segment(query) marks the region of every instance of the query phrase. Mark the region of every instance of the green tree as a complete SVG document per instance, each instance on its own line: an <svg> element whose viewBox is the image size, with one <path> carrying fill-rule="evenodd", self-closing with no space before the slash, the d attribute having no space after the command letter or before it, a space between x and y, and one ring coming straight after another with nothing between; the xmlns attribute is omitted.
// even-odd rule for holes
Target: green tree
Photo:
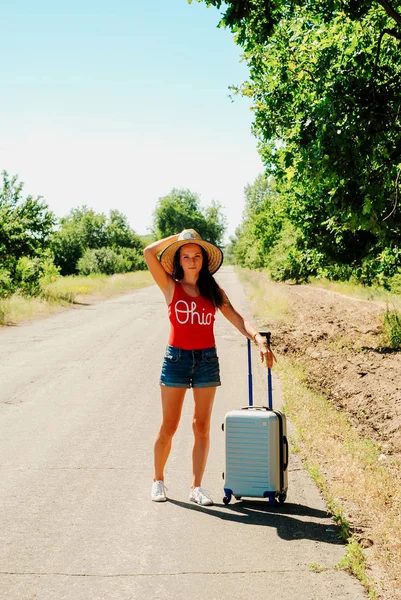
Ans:
<svg viewBox="0 0 401 600"><path fill-rule="evenodd" d="M242 222L236 231L236 237L232 239L233 251L237 263L250 268L260 268L269 264L269 255L280 235L283 219L283 213L280 203L280 198L275 190L274 179L260 174L252 185L247 185L244 190L245 200L245 205Z"/></svg>
<svg viewBox="0 0 401 600"><path fill-rule="evenodd" d="M226 227L226 220L219 202L213 201L211 205L205 209L201 206L199 196L187 189L178 189L174 188L169 194L159 199L153 214L153 223L154 235L158 238L162 238L181 231L188 228L193 228L205 239L217 245L221 244Z"/></svg>
<svg viewBox="0 0 401 600"><path fill-rule="evenodd" d="M256 45L263 45L270 36L275 32L275 28L280 25L283 18L293 15L299 7L302 12L306 9L314 16L318 16L321 21L326 22L331 20L337 13L341 12L352 20L361 20L371 10L377 10L379 4L382 13L387 15L391 22L401 26L401 13L398 1L380 0L328 0L324 2L319 0L204 0L195 0L199 2L203 2L208 6L214 6L219 9L223 7L224 12L218 26L229 27L236 35L238 43L248 50L253 50ZM193 0L187 0L190 5Z"/></svg>
<svg viewBox="0 0 401 600"><path fill-rule="evenodd" d="M116 273L121 271L121 264L130 265L134 271L136 265L141 264L139 257L143 248L143 243L139 236L130 227L126 216L117 210L111 210L108 217L85 206L71 210L69 215L60 219L60 226L53 238L53 247L56 265L59 266L63 275L76 274L79 270L78 266L79 260L83 257L87 250L102 250L101 255L112 256L105 249L110 249L120 254L126 249L127 253L127 262L119 259L114 263L109 260L109 265L118 264ZM91 260L85 260L85 264L92 264ZM111 268L107 266L107 273Z"/></svg>
<svg viewBox="0 0 401 600"><path fill-rule="evenodd" d="M225 8L221 24L230 27L244 50L250 73L249 81L236 89L253 100L255 117L254 132L259 140L259 149L267 171L274 176L286 215L296 232L297 246L293 259L329 275L348 277L351 267L364 274L366 283L374 278L386 248L395 257L401 244L401 214L399 202L401 174L401 85L401 8L399 3L345 0L333 0L323 3L317 0L277 1L233 1L205 0L206 4ZM392 265L385 264L389 273L398 269L395 258Z"/></svg>
<svg viewBox="0 0 401 600"><path fill-rule="evenodd" d="M134 248L142 252L144 245L141 239L130 226L126 215L115 209L111 209L106 224L105 231L107 246L115 249L128 248Z"/></svg>
<svg viewBox="0 0 401 600"><path fill-rule="evenodd" d="M17 266L22 259L31 259L37 266L37 273L41 272L41 264L50 260L51 255L49 249L50 238L56 220L54 215L40 196L35 198L29 194L25 199L22 195L23 183L18 181L18 176L9 177L6 171L2 171L2 184L0 188L0 270L3 283L0 293L11 292L18 286L21 269Z"/></svg>
<svg viewBox="0 0 401 600"><path fill-rule="evenodd" d="M106 246L106 217L102 214L98 214L85 205L81 207L72 209L68 216L60 218L58 231L55 234L53 240L53 249L55 257L55 264L60 267L62 275L69 275L77 273L77 264L87 248L100 248Z"/></svg>

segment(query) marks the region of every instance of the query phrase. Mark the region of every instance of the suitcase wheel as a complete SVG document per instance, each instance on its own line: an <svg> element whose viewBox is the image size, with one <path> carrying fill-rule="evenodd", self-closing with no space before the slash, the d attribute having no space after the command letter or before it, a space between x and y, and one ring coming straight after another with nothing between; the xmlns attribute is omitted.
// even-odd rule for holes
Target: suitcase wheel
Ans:
<svg viewBox="0 0 401 600"><path fill-rule="evenodd" d="M234 496L236 500L241 500L242 496L238 496L236 495Z"/></svg>
<svg viewBox="0 0 401 600"><path fill-rule="evenodd" d="M224 496L223 501L224 504L227 505L228 505L231 500L231 495L229 496Z"/></svg>
<svg viewBox="0 0 401 600"><path fill-rule="evenodd" d="M280 504L283 504L286 500L287 496L287 492L282 492L284 493L279 494L278 499Z"/></svg>

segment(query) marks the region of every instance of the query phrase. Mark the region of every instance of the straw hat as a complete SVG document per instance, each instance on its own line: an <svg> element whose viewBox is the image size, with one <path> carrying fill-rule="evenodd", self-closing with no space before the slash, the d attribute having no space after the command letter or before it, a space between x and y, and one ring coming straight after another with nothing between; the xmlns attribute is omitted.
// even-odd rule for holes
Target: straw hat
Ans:
<svg viewBox="0 0 401 600"><path fill-rule="evenodd" d="M160 262L167 273L172 274L173 270L173 260L176 252L182 245L194 243L202 247L206 252L208 256L208 267L211 274L214 274L221 266L223 259L223 253L217 246L209 242L203 240L199 234L194 229L185 229L180 234L177 241L173 242L164 249L160 257Z"/></svg>

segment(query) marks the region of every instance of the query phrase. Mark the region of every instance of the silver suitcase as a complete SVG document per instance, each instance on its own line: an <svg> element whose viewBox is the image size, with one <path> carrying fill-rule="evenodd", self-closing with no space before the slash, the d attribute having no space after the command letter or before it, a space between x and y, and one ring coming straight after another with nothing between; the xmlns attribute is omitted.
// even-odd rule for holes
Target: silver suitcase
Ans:
<svg viewBox="0 0 401 600"><path fill-rule="evenodd" d="M249 405L245 408L228 412L225 416L223 427L225 434L225 441L224 504L228 504L233 496L237 499L244 497L268 498L270 504L275 504L276 498L281 503L285 502L287 496L288 482L288 448L286 418L282 412L273 410L272 401L272 389L271 372L268 368L268 406L253 407L251 352L251 345L248 339L248 363ZM270 343L270 334L266 332L260 332L268 338Z"/></svg>

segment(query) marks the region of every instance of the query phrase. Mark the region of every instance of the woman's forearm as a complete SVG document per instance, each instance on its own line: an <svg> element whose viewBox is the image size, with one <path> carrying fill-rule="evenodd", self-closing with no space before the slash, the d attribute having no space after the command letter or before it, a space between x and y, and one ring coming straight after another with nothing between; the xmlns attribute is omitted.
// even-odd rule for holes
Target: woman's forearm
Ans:
<svg viewBox="0 0 401 600"><path fill-rule="evenodd" d="M170 244L178 239L179 235L178 233L156 241L144 248L144 253L151 254L155 256L163 250Z"/></svg>
<svg viewBox="0 0 401 600"><path fill-rule="evenodd" d="M246 337L247 337L252 340L255 341L255 336L258 335L258 332L252 324L245 320L244 321L244 325L245 333Z"/></svg>
<svg viewBox="0 0 401 600"><path fill-rule="evenodd" d="M258 333L254 326L232 307L231 303L228 300L228 305L224 306L220 309L224 316L236 327L238 331L246 337L252 340L255 340L255 337Z"/></svg>
<svg viewBox="0 0 401 600"><path fill-rule="evenodd" d="M220 309L222 313L238 330L242 334L249 339L252 340L259 345L262 344L262 345L266 343L266 339L258 333L257 329L239 313L233 308L227 296L224 294L226 299L226 303Z"/></svg>

